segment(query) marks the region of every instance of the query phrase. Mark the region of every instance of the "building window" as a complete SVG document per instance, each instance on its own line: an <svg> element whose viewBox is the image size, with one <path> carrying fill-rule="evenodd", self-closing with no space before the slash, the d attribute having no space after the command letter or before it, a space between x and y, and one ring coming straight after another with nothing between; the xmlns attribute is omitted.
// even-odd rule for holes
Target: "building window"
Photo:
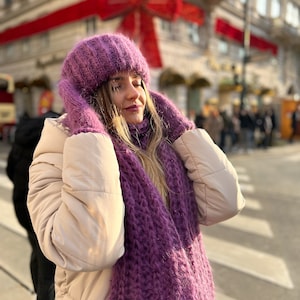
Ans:
<svg viewBox="0 0 300 300"><path fill-rule="evenodd" d="M4 60L4 53L3 48L0 48L0 62L3 62Z"/></svg>
<svg viewBox="0 0 300 300"><path fill-rule="evenodd" d="M97 18L94 17L90 18L85 21L86 23L86 34L89 35L93 35L95 34L97 29L96 23L96 19Z"/></svg>
<svg viewBox="0 0 300 300"><path fill-rule="evenodd" d="M200 43L200 38L198 29L199 29L198 25L194 23L189 23L187 24L188 28L188 34L190 41L191 41L195 44L199 45Z"/></svg>
<svg viewBox="0 0 300 300"><path fill-rule="evenodd" d="M238 52L238 56L240 60L244 59L245 55L245 51L243 47L239 47Z"/></svg>
<svg viewBox="0 0 300 300"><path fill-rule="evenodd" d="M264 16L268 15L267 14L267 0L258 0L260 1L256 1L256 9L259 15Z"/></svg>
<svg viewBox="0 0 300 300"><path fill-rule="evenodd" d="M172 27L171 22L167 21L162 19L161 22L161 29L166 32L172 33Z"/></svg>
<svg viewBox="0 0 300 300"><path fill-rule="evenodd" d="M16 51L15 49L15 45L13 44L8 44L6 47L6 56L7 58L11 58L14 57Z"/></svg>
<svg viewBox="0 0 300 300"><path fill-rule="evenodd" d="M25 39L23 40L22 41L22 53L28 53L30 49L30 44L29 39Z"/></svg>
<svg viewBox="0 0 300 300"><path fill-rule="evenodd" d="M299 11L299 7L294 4L295 3L289 2L287 4L286 10L286 14L285 19L288 24L294 27L298 27L299 25L299 20L300 16Z"/></svg>
<svg viewBox="0 0 300 300"><path fill-rule="evenodd" d="M229 50L229 46L227 41L223 40L218 40L218 50L220 54L228 54Z"/></svg>
<svg viewBox="0 0 300 300"><path fill-rule="evenodd" d="M40 47L41 49L45 49L49 47L50 42L49 41L49 34L50 33L46 32L40 35Z"/></svg>
<svg viewBox="0 0 300 300"><path fill-rule="evenodd" d="M271 18L276 18L280 17L281 4L280 1L282 0L272 0L271 3L271 7L270 14Z"/></svg>

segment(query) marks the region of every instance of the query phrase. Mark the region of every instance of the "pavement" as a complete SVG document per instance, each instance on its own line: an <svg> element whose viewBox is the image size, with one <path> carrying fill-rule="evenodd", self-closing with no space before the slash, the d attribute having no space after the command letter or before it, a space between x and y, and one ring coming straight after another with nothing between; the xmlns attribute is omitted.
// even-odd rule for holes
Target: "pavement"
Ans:
<svg viewBox="0 0 300 300"><path fill-rule="evenodd" d="M0 234L1 238L0 249L0 300L31 300L36 299L33 290L29 268L30 252L30 246L26 236L26 232L19 224L15 216L13 206L11 201L12 189L12 184L6 176L5 171L6 161L8 152L11 146L8 144L0 141ZM229 298L223 295L217 293L217 300L228 300Z"/></svg>
<svg viewBox="0 0 300 300"><path fill-rule="evenodd" d="M11 200L12 190L12 184L6 176L4 170L5 170L7 154L11 146L8 144L1 141L0 144L0 214L0 234L1 238L0 251L0 300L31 300L35 299L31 279L29 268L30 252L30 246L26 236L26 232L19 224L16 218Z"/></svg>

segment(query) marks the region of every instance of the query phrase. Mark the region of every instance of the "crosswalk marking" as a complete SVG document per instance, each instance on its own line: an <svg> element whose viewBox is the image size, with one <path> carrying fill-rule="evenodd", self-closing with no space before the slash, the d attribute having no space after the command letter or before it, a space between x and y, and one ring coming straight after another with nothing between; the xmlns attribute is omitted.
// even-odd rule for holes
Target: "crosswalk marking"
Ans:
<svg viewBox="0 0 300 300"><path fill-rule="evenodd" d="M0 168L5 169L7 164L7 162L5 160L1 159L0 160Z"/></svg>
<svg viewBox="0 0 300 300"><path fill-rule="evenodd" d="M220 225L244 231L250 233L260 235L264 237L271 238L273 237L273 233L270 226L268 222L256 218L252 218L247 216L241 215L239 215L226 221L221 223Z"/></svg>
<svg viewBox="0 0 300 300"><path fill-rule="evenodd" d="M294 286L285 263L281 258L273 255L234 243L212 237L206 232L204 239L208 256L210 260L216 263L261 279L292 290ZM268 239L275 238L270 225L267 221L256 218L243 215L243 211L240 215L221 223L216 226L224 226L230 228L237 229L244 232L262 236ZM242 167L235 167L237 172L241 189L246 199L246 205L245 209L249 209L257 211L262 210L262 206L258 200L248 196L255 192L254 186L251 183L251 179L248 175L246 169Z"/></svg>
<svg viewBox="0 0 300 300"><path fill-rule="evenodd" d="M211 261L230 268L259 278L286 288L292 289L294 286L285 263L281 258L259 251L220 239L214 238L205 233L204 240L208 256ZM233 218L218 225L240 230L248 233L255 234L268 238L273 238L273 233L270 226L266 221L256 218L254 218L241 214ZM0 197L0 211L1 213L0 224L14 231L23 236L26 236L26 232L19 224L14 214L12 203L6 201ZM255 191L245 168L241 167L236 167L242 192L246 195L246 205L245 209L249 209L257 211L262 209L260 202L256 199L247 196ZM5 174L0 174L0 188L12 189L12 184ZM217 290L216 295L216 300L235 300ZM0 159L0 168L6 166Z"/></svg>
<svg viewBox="0 0 300 300"><path fill-rule="evenodd" d="M250 181L250 177L246 174L240 174L242 173L238 174L238 180L241 182L249 182Z"/></svg>
<svg viewBox="0 0 300 300"><path fill-rule="evenodd" d="M234 167L237 173L240 174L247 173L247 172L246 168L240 166L236 166Z"/></svg>
<svg viewBox="0 0 300 300"><path fill-rule="evenodd" d="M23 236L26 236L26 232L24 228L19 224L17 219L15 215L14 209L12 203L6 201L0 197L0 211L1 213L0 224L5 227Z"/></svg>
<svg viewBox="0 0 300 300"><path fill-rule="evenodd" d="M249 209L255 210L257 211L262 209L260 202L252 198L246 197L245 196L246 200L246 208Z"/></svg>
<svg viewBox="0 0 300 300"><path fill-rule="evenodd" d="M11 189L13 188L13 184L12 183L9 179L5 174L0 174L0 188Z"/></svg>
<svg viewBox="0 0 300 300"><path fill-rule="evenodd" d="M251 184L239 183L242 193L243 192L253 193L255 190L254 186Z"/></svg>
<svg viewBox="0 0 300 300"><path fill-rule="evenodd" d="M287 268L283 260L275 256L259 251L254 250L232 243L211 237L206 235L204 238L208 258L212 261L228 267L254 276L286 288L291 289L294 287Z"/></svg>
<svg viewBox="0 0 300 300"><path fill-rule="evenodd" d="M216 293L216 300L235 300L235 299L223 294L217 290Z"/></svg>
<svg viewBox="0 0 300 300"><path fill-rule="evenodd" d="M291 155L286 155L288 156L284 157L284 161L294 162L299 161L300 161L300 153L298 153Z"/></svg>

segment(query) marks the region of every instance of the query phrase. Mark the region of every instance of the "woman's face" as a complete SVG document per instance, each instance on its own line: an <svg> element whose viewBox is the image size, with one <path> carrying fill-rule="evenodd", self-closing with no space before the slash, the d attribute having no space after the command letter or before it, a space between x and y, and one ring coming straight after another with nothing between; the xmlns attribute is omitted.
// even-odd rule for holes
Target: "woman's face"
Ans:
<svg viewBox="0 0 300 300"><path fill-rule="evenodd" d="M121 72L116 74L109 79L109 86L110 96L113 102L116 106L128 124L137 124L142 122L144 117L144 113L146 102L146 94L142 86L142 80L140 76L135 72Z"/></svg>

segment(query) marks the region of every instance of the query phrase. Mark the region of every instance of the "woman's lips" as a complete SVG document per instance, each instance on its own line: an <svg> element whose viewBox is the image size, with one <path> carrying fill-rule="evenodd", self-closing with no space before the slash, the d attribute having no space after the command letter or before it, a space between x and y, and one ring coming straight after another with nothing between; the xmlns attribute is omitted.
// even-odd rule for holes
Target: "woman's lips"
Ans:
<svg viewBox="0 0 300 300"><path fill-rule="evenodd" d="M127 111L134 112L135 112L139 110L140 106L138 105L132 105L124 109Z"/></svg>

